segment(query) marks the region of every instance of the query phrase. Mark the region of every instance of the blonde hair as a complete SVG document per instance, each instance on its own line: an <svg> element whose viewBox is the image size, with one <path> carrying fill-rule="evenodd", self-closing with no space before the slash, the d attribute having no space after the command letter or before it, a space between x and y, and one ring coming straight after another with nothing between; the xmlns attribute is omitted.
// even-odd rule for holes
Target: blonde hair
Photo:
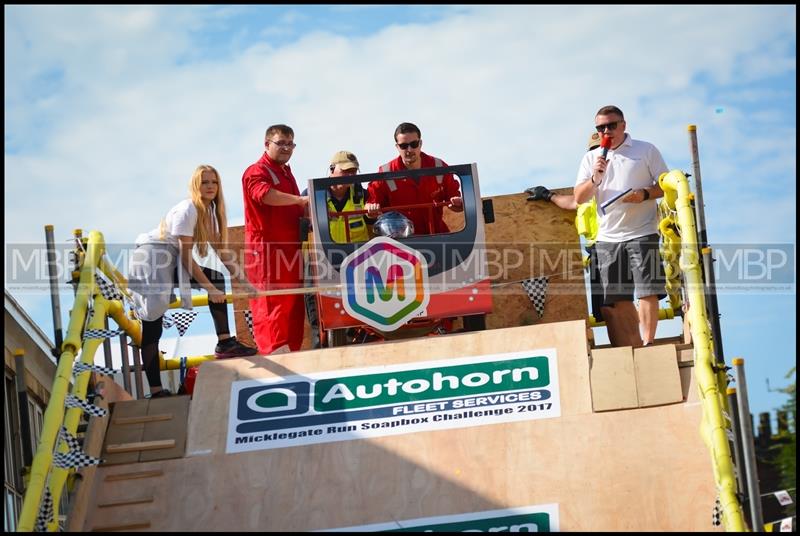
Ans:
<svg viewBox="0 0 800 536"><path fill-rule="evenodd" d="M196 246L201 257L207 257L209 242L218 252L222 248L227 247L228 233L225 205L220 175L214 167L209 165L199 165L194 171L189 184L190 197L197 211L197 223L194 230L193 241ZM218 189L216 197L213 201L215 208L214 214L216 218L218 233L214 233L212 223L209 218L207 209L202 200L201 191L202 175L207 170L214 174L218 182Z"/></svg>
<svg viewBox="0 0 800 536"><path fill-rule="evenodd" d="M199 165L195 170L190 180L189 187L190 198L197 212L197 221L194 229L193 242L196 246L201 257L206 257L208 252L208 246L210 242L217 252L227 247L228 239L228 232L225 205L220 175L214 167L209 165ZM213 201L215 208L215 214L219 232L215 234L208 216L208 212L201 195L202 175L205 170L213 172L218 182L218 190L217 195ZM163 241L166 236L166 220L162 218L159 228L160 237Z"/></svg>

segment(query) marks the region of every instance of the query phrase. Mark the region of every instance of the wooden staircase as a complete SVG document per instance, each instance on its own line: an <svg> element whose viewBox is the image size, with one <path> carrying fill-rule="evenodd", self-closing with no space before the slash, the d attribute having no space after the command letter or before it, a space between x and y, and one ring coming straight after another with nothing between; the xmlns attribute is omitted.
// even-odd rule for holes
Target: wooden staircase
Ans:
<svg viewBox="0 0 800 536"><path fill-rule="evenodd" d="M97 532L151 530L151 519L156 515L160 515L172 498L163 496L165 472L162 466L164 461L184 457L190 398L186 396L174 396L164 398L124 401L113 403L111 416L105 435L101 457L105 460L93 477L93 493L86 495L89 499L85 508L86 514L81 530Z"/></svg>

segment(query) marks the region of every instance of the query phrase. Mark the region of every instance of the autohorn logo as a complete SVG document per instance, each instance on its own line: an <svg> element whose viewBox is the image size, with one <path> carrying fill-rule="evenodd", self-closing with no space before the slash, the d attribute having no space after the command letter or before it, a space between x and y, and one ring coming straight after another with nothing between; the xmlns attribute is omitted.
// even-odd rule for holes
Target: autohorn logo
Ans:
<svg viewBox="0 0 800 536"><path fill-rule="evenodd" d="M411 318L424 314L429 301L427 264L423 256L416 251L393 239L386 237L376 237L348 256L342 264L341 275L341 283L345 293L343 303L345 310L352 316L379 330L386 331L394 331L404 324Z"/></svg>
<svg viewBox="0 0 800 536"><path fill-rule="evenodd" d="M307 412L309 400L309 382L289 382L276 385L264 385L242 389L238 397L237 418L244 422L262 419L288 416L301 414Z"/></svg>

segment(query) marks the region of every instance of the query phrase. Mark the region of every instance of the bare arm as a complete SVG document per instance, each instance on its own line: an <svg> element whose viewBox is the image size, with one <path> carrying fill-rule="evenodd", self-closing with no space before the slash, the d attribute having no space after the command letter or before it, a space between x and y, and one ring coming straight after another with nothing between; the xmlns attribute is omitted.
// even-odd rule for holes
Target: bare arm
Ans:
<svg viewBox="0 0 800 536"><path fill-rule="evenodd" d="M550 200L554 204L559 207L566 210L573 210L577 209L578 203L573 195L553 194Z"/></svg>
<svg viewBox="0 0 800 536"><path fill-rule="evenodd" d="M595 158L592 168L592 173L589 180L575 186L574 191L575 200L579 204L587 202L594 196L596 187L599 186L604 178L604 173L608 164L606 159L601 156Z"/></svg>
<svg viewBox="0 0 800 536"><path fill-rule="evenodd" d="M589 201L595 194L595 185L589 180L575 186L574 191L574 200L577 204L581 204Z"/></svg>
<svg viewBox="0 0 800 536"><path fill-rule="evenodd" d="M650 199L656 199L661 197L664 195L663 191L658 184L643 188L634 190L620 200L627 203L640 203Z"/></svg>

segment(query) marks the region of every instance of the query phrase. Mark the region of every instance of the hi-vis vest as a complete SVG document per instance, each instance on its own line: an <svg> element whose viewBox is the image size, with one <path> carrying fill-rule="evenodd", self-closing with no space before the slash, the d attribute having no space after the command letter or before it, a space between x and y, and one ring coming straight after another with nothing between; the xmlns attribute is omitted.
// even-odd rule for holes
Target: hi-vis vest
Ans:
<svg viewBox="0 0 800 536"><path fill-rule="evenodd" d="M575 225L579 235L583 236L586 240L587 251L593 246L596 240L599 227L597 215L597 206L596 199L594 196L591 201L578 205L575 221ZM588 267L591 261L590 256L583 256L583 263L584 267Z"/></svg>
<svg viewBox="0 0 800 536"><path fill-rule="evenodd" d="M353 215L347 218L350 230L350 242L365 242L369 240L369 236L366 223L364 219L363 215ZM364 206L364 197L363 193L354 198L355 185L350 188L347 202L342 210L338 210L334 205L329 195L327 202L328 212L347 212L355 210L363 210ZM346 243L347 239L344 216L331 216L329 219L329 226L331 237L335 243Z"/></svg>
<svg viewBox="0 0 800 536"><path fill-rule="evenodd" d="M590 247L596 240L599 227L597 216L597 207L596 198L592 197L591 201L578 205L575 221L575 225L579 235L583 235L587 242Z"/></svg>

